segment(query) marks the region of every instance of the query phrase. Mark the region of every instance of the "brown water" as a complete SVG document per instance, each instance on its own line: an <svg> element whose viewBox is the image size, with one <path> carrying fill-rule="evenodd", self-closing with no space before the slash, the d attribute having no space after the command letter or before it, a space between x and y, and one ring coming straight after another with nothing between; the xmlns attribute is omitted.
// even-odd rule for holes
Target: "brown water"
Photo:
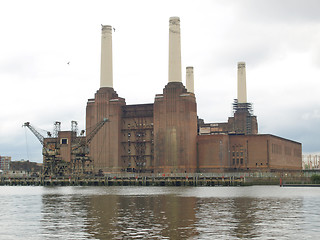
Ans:
<svg viewBox="0 0 320 240"><path fill-rule="evenodd" d="M281 188L277 186L229 187L19 187L1 186L0 191L0 239L319 239L320 233L320 188Z"/></svg>

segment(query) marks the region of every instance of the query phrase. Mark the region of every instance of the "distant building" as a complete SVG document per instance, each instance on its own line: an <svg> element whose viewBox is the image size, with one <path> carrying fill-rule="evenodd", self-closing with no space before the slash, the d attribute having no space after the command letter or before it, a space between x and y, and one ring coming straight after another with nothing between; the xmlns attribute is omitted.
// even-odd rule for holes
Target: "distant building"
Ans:
<svg viewBox="0 0 320 240"><path fill-rule="evenodd" d="M11 157L7 156L0 156L0 169L4 171L2 172L6 172L9 171L11 162Z"/></svg>
<svg viewBox="0 0 320 240"><path fill-rule="evenodd" d="M10 170L13 172L18 172L35 173L40 173L42 168L42 164L40 163L35 162L31 162L28 160L24 161L24 160L20 161L12 161L11 164Z"/></svg>
<svg viewBox="0 0 320 240"><path fill-rule="evenodd" d="M303 154L302 157L302 162L303 166L302 166L304 170L307 170L320 169L320 153L318 154Z"/></svg>

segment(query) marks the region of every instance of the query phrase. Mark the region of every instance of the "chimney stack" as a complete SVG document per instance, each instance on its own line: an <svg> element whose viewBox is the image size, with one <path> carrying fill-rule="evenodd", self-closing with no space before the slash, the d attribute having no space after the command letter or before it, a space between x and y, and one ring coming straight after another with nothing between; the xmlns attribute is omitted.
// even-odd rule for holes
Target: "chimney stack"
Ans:
<svg viewBox="0 0 320 240"><path fill-rule="evenodd" d="M113 88L113 77L112 56L112 27L109 25L102 25L101 46L101 55L100 84L100 88L106 87Z"/></svg>
<svg viewBox="0 0 320 240"><path fill-rule="evenodd" d="M179 17L170 17L169 24L169 71L168 82L182 82L181 73L181 53L180 32L180 21Z"/></svg>
<svg viewBox="0 0 320 240"><path fill-rule="evenodd" d="M187 91L190 92L194 93L194 76L193 67L190 66L186 68L186 83Z"/></svg>
<svg viewBox="0 0 320 240"><path fill-rule="evenodd" d="M238 103L247 103L247 99L246 82L246 71L245 62L238 62L238 94L237 92L238 98Z"/></svg>

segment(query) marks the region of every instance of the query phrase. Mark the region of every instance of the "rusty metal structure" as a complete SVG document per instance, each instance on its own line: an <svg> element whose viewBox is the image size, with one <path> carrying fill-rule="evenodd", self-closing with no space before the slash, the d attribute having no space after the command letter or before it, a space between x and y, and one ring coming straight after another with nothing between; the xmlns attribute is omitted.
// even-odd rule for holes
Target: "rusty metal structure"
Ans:
<svg viewBox="0 0 320 240"><path fill-rule="evenodd" d="M104 125L108 120L109 119L105 118L103 120L98 123L88 136L84 137L80 136L73 139L73 142L71 142L71 172L73 176L79 176L91 174L94 172L93 159L89 157L89 144L97 133ZM77 125L74 121L72 124L73 127L72 130L75 131Z"/></svg>
<svg viewBox="0 0 320 240"><path fill-rule="evenodd" d="M27 127L37 138L43 146L42 155L43 153L43 170L42 174L44 177L53 176L82 176L88 174L93 174L93 159L88 156L89 152L89 144L96 134L109 119L105 118L97 124L88 136L83 136L84 132L83 130L80 136L77 136L77 121L71 121L71 131L61 131L61 122L54 122L54 132L53 137L50 132L47 132L47 137L45 137L28 122L24 123L22 127Z"/></svg>
<svg viewBox="0 0 320 240"><path fill-rule="evenodd" d="M53 175L57 176L61 176L65 175L68 171L68 163L61 158L60 153L60 144L58 140L57 142L57 138L53 138L50 132L47 132L48 137L46 138L35 129L30 123L31 122L28 122L24 123L23 127L27 127L37 138L43 146L42 150L43 158L43 176L49 176ZM59 126L56 123L55 126Z"/></svg>

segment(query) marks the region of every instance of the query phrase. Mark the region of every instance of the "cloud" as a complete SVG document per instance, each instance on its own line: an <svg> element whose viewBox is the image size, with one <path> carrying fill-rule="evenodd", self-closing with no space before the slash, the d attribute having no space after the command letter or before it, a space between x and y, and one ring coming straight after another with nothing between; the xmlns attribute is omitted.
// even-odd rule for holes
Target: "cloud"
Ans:
<svg viewBox="0 0 320 240"><path fill-rule="evenodd" d="M298 0L283 0L279 1L275 0L262 1L248 0L242 1L234 1L238 10L239 15L237 17L261 22L266 23L271 23L276 24L280 23L297 24L308 22L318 22L320 19L318 9L320 9L320 2L316 0L308 0L304 1Z"/></svg>
<svg viewBox="0 0 320 240"><path fill-rule="evenodd" d="M305 113L302 115L302 119L307 121L310 120L320 120L320 106L316 109L314 109L310 112Z"/></svg>

